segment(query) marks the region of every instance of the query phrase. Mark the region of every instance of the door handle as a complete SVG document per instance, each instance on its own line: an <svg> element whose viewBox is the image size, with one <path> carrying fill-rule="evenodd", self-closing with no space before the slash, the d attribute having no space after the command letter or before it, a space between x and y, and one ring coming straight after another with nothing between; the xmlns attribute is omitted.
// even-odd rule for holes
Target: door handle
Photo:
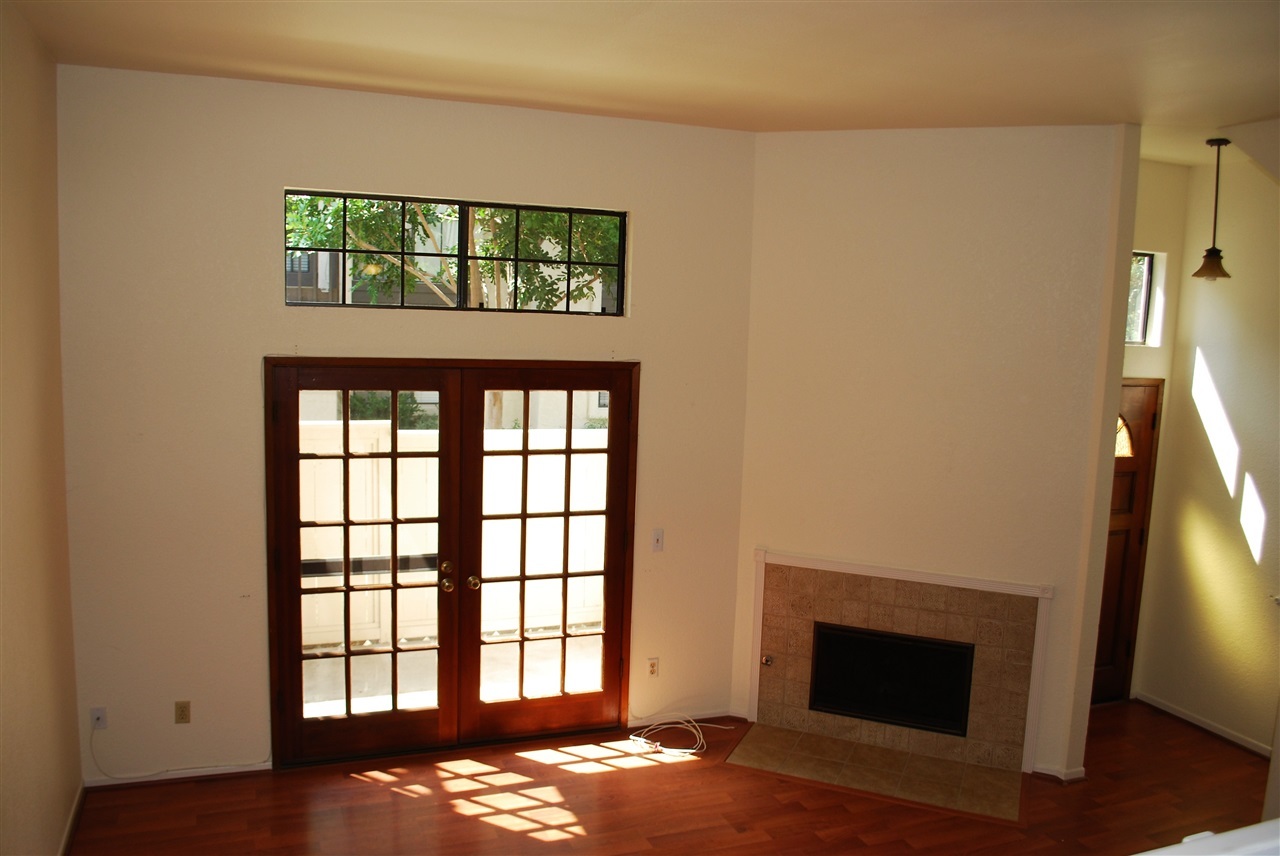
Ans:
<svg viewBox="0 0 1280 856"><path fill-rule="evenodd" d="M481 586L481 580L473 575L467 578L466 583L471 590L478 590Z"/></svg>
<svg viewBox="0 0 1280 856"><path fill-rule="evenodd" d="M439 582L439 588L446 593L452 592L455 587L454 581L450 578L445 577Z"/></svg>

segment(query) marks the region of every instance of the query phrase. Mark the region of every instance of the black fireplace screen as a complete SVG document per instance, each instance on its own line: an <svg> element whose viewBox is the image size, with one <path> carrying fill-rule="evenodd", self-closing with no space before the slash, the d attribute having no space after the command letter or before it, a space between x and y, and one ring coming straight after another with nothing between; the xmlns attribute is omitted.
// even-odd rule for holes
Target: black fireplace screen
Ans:
<svg viewBox="0 0 1280 856"><path fill-rule="evenodd" d="M974 648L971 644L849 627L815 622L809 709L961 736L966 736Z"/></svg>

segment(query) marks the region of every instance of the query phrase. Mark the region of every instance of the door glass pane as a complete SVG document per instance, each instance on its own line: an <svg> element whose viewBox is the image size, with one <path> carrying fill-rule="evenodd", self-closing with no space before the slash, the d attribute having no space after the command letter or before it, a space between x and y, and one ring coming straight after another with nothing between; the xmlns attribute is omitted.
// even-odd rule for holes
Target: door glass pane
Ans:
<svg viewBox="0 0 1280 856"><path fill-rule="evenodd" d="M561 642L559 638L525 642L524 682L523 695L527 698L538 698L560 695Z"/></svg>
<svg viewBox="0 0 1280 856"><path fill-rule="evenodd" d="M343 528L339 526L327 527L302 527L299 532L302 587L307 588L342 586L344 582L343 571Z"/></svg>
<svg viewBox="0 0 1280 856"><path fill-rule="evenodd" d="M485 702L519 699L519 669L520 643L485 644L481 649L480 699Z"/></svg>
<svg viewBox="0 0 1280 856"><path fill-rule="evenodd" d="M501 577L519 576L520 566L520 546L522 521L518 519L489 519L482 522L482 532L481 576L486 579Z"/></svg>
<svg viewBox="0 0 1280 856"><path fill-rule="evenodd" d="M571 516L569 526L569 547L568 568L571 573L603 570L605 549L605 515Z"/></svg>
<svg viewBox="0 0 1280 856"><path fill-rule="evenodd" d="M517 450L524 448L522 423L523 415L524 395L523 391L486 390L484 398L484 451Z"/></svg>
<svg viewBox="0 0 1280 856"><path fill-rule="evenodd" d="M345 634L344 593L304 594L301 599L301 625L303 650L308 653L341 652L345 651Z"/></svg>
<svg viewBox="0 0 1280 856"><path fill-rule="evenodd" d="M397 515L398 519L421 518L433 518L439 516L439 462L437 458L398 458L397 463Z"/></svg>
<svg viewBox="0 0 1280 856"><path fill-rule="evenodd" d="M603 630L604 603L604 578L601 574L583 577L571 577L568 581L568 596L567 600L568 618L568 628L570 633L599 632Z"/></svg>
<svg viewBox="0 0 1280 856"><path fill-rule="evenodd" d="M435 452L439 450L440 397L438 391L401 391L398 395L398 404L397 449L402 452L428 451Z"/></svg>
<svg viewBox="0 0 1280 856"><path fill-rule="evenodd" d="M399 563L398 581L404 585L436 582L437 577L438 561L438 523L416 523L414 524L401 524L397 527Z"/></svg>
<svg viewBox="0 0 1280 856"><path fill-rule="evenodd" d="M575 450L586 449L607 449L608 437L610 395L609 391L590 391L578 390L573 393L573 417L572 446Z"/></svg>
<svg viewBox="0 0 1280 856"><path fill-rule="evenodd" d="M525 611L524 632L527 637L559 636L563 634L563 584L561 579L557 579L532 580L525 583Z"/></svg>
<svg viewBox="0 0 1280 856"><path fill-rule="evenodd" d="M349 527L351 562L351 585L385 585L391 582L390 544L392 527L388 524L377 525L353 525Z"/></svg>
<svg viewBox="0 0 1280 856"><path fill-rule="evenodd" d="M570 637L565 640L566 647L565 660L565 692L576 693L598 691L602 689L602 637L597 635L578 637Z"/></svg>
<svg viewBox="0 0 1280 856"><path fill-rule="evenodd" d="M434 708L438 706L438 652L434 650L421 650L401 653L397 655L397 709L406 710Z"/></svg>
<svg viewBox="0 0 1280 856"><path fill-rule="evenodd" d="M391 591L387 589L355 591L349 594L349 616L351 649L390 648L392 635Z"/></svg>
<svg viewBox="0 0 1280 856"><path fill-rule="evenodd" d="M527 521L526 565L525 570L528 575L537 575L558 574L563 572L564 556L564 517L553 517L551 518L532 518Z"/></svg>
<svg viewBox="0 0 1280 856"><path fill-rule="evenodd" d="M518 637L520 605L520 581L488 583L481 588L481 635L486 641Z"/></svg>
<svg viewBox="0 0 1280 856"><path fill-rule="evenodd" d="M390 452L391 447L391 393L387 391L354 390L349 393L349 454L356 455Z"/></svg>
<svg viewBox="0 0 1280 856"><path fill-rule="evenodd" d="M489 455L484 457L483 470L483 489L482 510L485 515L520 513L523 483L522 466L522 458L518 456L497 456Z"/></svg>
<svg viewBox="0 0 1280 856"><path fill-rule="evenodd" d="M398 645L402 647L413 647L436 646L438 642L438 589L433 586L429 587L400 589L396 593L397 599Z"/></svg>
<svg viewBox="0 0 1280 856"><path fill-rule="evenodd" d="M1118 416L1117 420L1116 431L1115 452L1114 456L1118 458L1134 456L1132 437L1129 427L1122 416Z"/></svg>
<svg viewBox="0 0 1280 856"><path fill-rule="evenodd" d="M339 459L304 459L299 461L299 519L304 522L340 522L344 521L343 502L343 461Z"/></svg>
<svg viewBox="0 0 1280 856"><path fill-rule="evenodd" d="M570 511L604 510L606 506L607 468L607 454L573 454L571 463L570 492Z"/></svg>
<svg viewBox="0 0 1280 856"><path fill-rule="evenodd" d="M391 505L391 462L388 458L362 459L348 459L350 476L349 489L349 511L351 520L383 520L390 519Z"/></svg>
<svg viewBox="0 0 1280 856"><path fill-rule="evenodd" d="M343 455L341 392L337 390L300 390L298 394L299 422L299 452L303 454L332 455Z"/></svg>
<svg viewBox="0 0 1280 856"><path fill-rule="evenodd" d="M555 512L564 510L565 456L555 454L531 456L528 459L528 486L527 509L528 513Z"/></svg>
<svg viewBox="0 0 1280 856"><path fill-rule="evenodd" d="M565 449L568 412L568 397L565 391L530 391L529 420L529 449Z"/></svg>
<svg viewBox="0 0 1280 856"><path fill-rule="evenodd" d="M326 658L322 659L303 660L302 666L303 698L303 716L307 718L346 715L346 685L345 658Z"/></svg>
<svg viewBox="0 0 1280 856"><path fill-rule="evenodd" d="M362 713L391 710L391 654L380 654L354 657L350 660L351 677L351 709L353 713Z"/></svg>

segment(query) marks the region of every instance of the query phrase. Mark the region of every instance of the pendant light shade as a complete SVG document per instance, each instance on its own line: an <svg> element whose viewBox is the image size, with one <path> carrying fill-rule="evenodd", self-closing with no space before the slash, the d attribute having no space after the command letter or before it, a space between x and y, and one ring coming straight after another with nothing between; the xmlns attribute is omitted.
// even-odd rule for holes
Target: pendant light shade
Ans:
<svg viewBox="0 0 1280 856"><path fill-rule="evenodd" d="M1216 233L1220 176L1221 150L1223 146L1230 144L1230 140L1221 138L1207 139L1206 144L1216 148L1216 157L1214 203L1212 246L1205 251L1202 265L1191 276L1212 281L1221 278L1230 278L1222 263L1222 253L1216 246Z"/></svg>

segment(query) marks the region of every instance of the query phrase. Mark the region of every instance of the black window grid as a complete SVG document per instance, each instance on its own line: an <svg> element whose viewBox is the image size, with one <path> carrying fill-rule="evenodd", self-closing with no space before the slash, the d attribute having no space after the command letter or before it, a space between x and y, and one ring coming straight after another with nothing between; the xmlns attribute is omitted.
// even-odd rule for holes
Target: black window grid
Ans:
<svg viewBox="0 0 1280 856"><path fill-rule="evenodd" d="M310 267L315 261L293 262L299 254L330 253L339 256L341 271L346 269L348 255L377 255L395 258L399 261L400 283L398 298L395 302L364 303L348 301L345 287L339 287L341 301L315 301L291 299L286 289L286 305L422 309L446 311L508 312L559 315L622 316L625 303L627 212L585 208L522 205L435 198L329 192L286 189L284 196L306 196L343 201L342 247L289 244L286 238L286 273L295 272L299 264ZM568 216L567 235L572 238L575 216L605 216L618 219L617 255L613 262L574 258L571 240L562 258L522 254L521 217L526 212L563 213ZM395 250L371 250L349 246L347 217L349 202L353 200L401 202L400 248ZM434 205L457 206L459 227L457 251L436 253L408 250L408 213L413 203ZM405 265L409 258L434 258L453 261L458 283L452 306L406 302ZM470 212L477 209L497 209L515 211L513 253L509 255L471 253L472 233L462 225L470 222ZM520 305L520 268L521 264L543 264L564 267L566 285L563 308L545 309ZM516 275L512 283L514 307L469 305L471 262L509 263L515 267ZM614 272L614 293L610 308L593 311L576 310L570 295L574 267L609 269Z"/></svg>

